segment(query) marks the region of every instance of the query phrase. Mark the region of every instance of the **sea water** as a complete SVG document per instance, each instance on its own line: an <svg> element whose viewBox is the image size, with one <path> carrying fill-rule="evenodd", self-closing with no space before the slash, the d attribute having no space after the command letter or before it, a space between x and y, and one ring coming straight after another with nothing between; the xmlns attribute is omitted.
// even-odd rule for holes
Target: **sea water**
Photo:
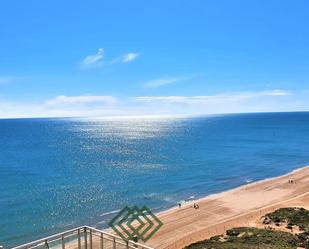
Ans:
<svg viewBox="0 0 309 249"><path fill-rule="evenodd" d="M218 115L190 118L144 118L102 119L98 118L64 119L14 119L0 120L0 245L12 246L85 224L102 228L106 227L108 222L117 211L127 205L145 205L157 211L174 206L181 200L194 199L236 187L254 181L280 175L302 166L309 165L309 113L262 113L260 114L242 114Z"/></svg>

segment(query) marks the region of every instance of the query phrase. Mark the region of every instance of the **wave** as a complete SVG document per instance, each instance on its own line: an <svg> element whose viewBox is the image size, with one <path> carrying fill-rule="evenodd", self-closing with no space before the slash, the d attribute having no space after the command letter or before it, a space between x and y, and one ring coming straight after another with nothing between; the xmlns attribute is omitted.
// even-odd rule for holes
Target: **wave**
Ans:
<svg viewBox="0 0 309 249"><path fill-rule="evenodd" d="M113 211L107 212L100 215L102 218L102 216L106 216L112 214L120 212L122 210L115 210Z"/></svg>

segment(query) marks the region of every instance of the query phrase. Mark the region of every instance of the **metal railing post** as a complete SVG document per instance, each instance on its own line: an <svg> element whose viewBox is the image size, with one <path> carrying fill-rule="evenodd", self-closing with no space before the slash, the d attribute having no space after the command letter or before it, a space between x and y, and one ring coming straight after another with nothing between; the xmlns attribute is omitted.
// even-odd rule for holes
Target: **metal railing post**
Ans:
<svg viewBox="0 0 309 249"><path fill-rule="evenodd" d="M64 234L62 234L61 237L62 249L65 249L65 243L64 238Z"/></svg>
<svg viewBox="0 0 309 249"><path fill-rule="evenodd" d="M101 242L100 245L100 249L103 249L103 244L104 238L103 237L103 233L101 233L101 239L100 237Z"/></svg>
<svg viewBox="0 0 309 249"><path fill-rule="evenodd" d="M91 249L92 249L92 230L90 229L89 239L90 241L89 240L90 248Z"/></svg>
<svg viewBox="0 0 309 249"><path fill-rule="evenodd" d="M117 238L113 237L113 249L116 249L116 239Z"/></svg>
<svg viewBox="0 0 309 249"><path fill-rule="evenodd" d="M129 249L129 241L127 239L126 244L126 248Z"/></svg>
<svg viewBox="0 0 309 249"><path fill-rule="evenodd" d="M47 238L45 241L45 248L48 249L49 249L49 246Z"/></svg>
<svg viewBox="0 0 309 249"><path fill-rule="evenodd" d="M87 229L88 228L84 227L84 237L85 249L87 249Z"/></svg>
<svg viewBox="0 0 309 249"><path fill-rule="evenodd" d="M80 233L80 229L78 229L78 249L81 249L81 240Z"/></svg>

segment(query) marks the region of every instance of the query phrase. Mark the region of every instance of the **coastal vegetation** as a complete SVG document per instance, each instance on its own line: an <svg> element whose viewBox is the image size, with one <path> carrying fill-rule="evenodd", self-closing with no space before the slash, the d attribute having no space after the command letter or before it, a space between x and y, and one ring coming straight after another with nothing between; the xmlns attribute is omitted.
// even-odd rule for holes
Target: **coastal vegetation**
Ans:
<svg viewBox="0 0 309 249"><path fill-rule="evenodd" d="M293 230L294 227L298 228L301 231L305 232L309 232L309 211L303 208L298 208L292 207L294 208L282 208L268 214L266 214L263 223L264 225L274 224L278 226L286 225L286 228Z"/></svg>
<svg viewBox="0 0 309 249"><path fill-rule="evenodd" d="M244 227L240 227L238 228L234 228L227 231L226 234L212 237L210 239L192 244L185 249L250 249L254 248L267 249L292 249L297 248L297 241L295 237L290 233L286 232L278 232L271 230L254 228Z"/></svg>
<svg viewBox="0 0 309 249"><path fill-rule="evenodd" d="M209 239L195 243L184 248L187 249L247 249L251 248L264 249L289 249L304 248L309 249L309 211L303 208L296 208L282 208L277 210L262 217L262 222L265 226L265 228L246 227L240 227L227 230L225 234L212 237ZM283 227L284 227L286 231L278 230Z"/></svg>

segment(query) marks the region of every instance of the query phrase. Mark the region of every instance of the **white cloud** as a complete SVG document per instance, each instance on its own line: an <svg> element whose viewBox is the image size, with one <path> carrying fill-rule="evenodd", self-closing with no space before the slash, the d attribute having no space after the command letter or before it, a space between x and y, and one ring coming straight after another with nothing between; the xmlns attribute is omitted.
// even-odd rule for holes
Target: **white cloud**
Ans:
<svg viewBox="0 0 309 249"><path fill-rule="evenodd" d="M136 53L131 52L120 56L116 58L110 62L112 64L120 62L121 63L127 63L132 61L136 59L139 55L140 54Z"/></svg>
<svg viewBox="0 0 309 249"><path fill-rule="evenodd" d="M81 64L84 67L96 67L101 65L103 61L104 55L104 50L103 48L99 48L97 52L97 53L86 56L82 61ZM129 52L118 57L111 61L110 64L119 63L127 63L132 61L136 59L139 55L138 53L133 52Z"/></svg>
<svg viewBox="0 0 309 249"><path fill-rule="evenodd" d="M73 96L59 95L54 98L39 102L11 102L0 99L0 118L11 117L50 117L103 116L113 116L164 115L199 115L221 113L266 112L273 111L309 111L309 92L294 92L278 90L272 90L252 92L239 92L221 93L213 95L177 96L178 95L164 96L142 96L123 98L118 98L114 96L102 95L87 95Z"/></svg>
<svg viewBox="0 0 309 249"><path fill-rule="evenodd" d="M272 96L287 96L292 94L291 91L288 91L276 89L267 93L269 94L267 95Z"/></svg>
<svg viewBox="0 0 309 249"><path fill-rule="evenodd" d="M130 98L131 101L137 103L146 109L153 110L161 110L161 113L181 115L201 115L205 114L228 113L259 112L293 111L297 110L302 111L308 109L309 111L309 101L302 96L295 96L290 91L280 90L267 90L269 91L245 92L241 92L221 93L213 95L179 96L139 96Z"/></svg>
<svg viewBox="0 0 309 249"><path fill-rule="evenodd" d="M180 81L184 81L189 79L189 77L175 77L173 78L163 78L151 80L145 83L144 86L148 88L155 88L166 85L172 84Z"/></svg>
<svg viewBox="0 0 309 249"><path fill-rule="evenodd" d="M82 61L82 65L86 67L94 66L98 66L102 62L104 55L104 50L103 48L99 48L96 54L89 55L85 57Z"/></svg>
<svg viewBox="0 0 309 249"><path fill-rule="evenodd" d="M54 98L55 99L47 100L45 103L48 105L80 105L99 104L114 104L118 101L115 97L111 96L98 96L90 95L74 96L70 96L60 95Z"/></svg>
<svg viewBox="0 0 309 249"><path fill-rule="evenodd" d="M138 54L136 53L131 53L133 52L126 54L123 56L123 58L122 62L125 63L135 60L138 56Z"/></svg>
<svg viewBox="0 0 309 249"><path fill-rule="evenodd" d="M262 97L273 96L273 97L280 96L288 96L292 94L290 91L280 90L273 90L269 91L253 92L229 93L223 93L215 95L201 96L148 96L134 97L130 99L137 101L151 102L155 101L158 102L181 103L185 103L189 104L196 103L222 102L236 101L240 101Z"/></svg>

